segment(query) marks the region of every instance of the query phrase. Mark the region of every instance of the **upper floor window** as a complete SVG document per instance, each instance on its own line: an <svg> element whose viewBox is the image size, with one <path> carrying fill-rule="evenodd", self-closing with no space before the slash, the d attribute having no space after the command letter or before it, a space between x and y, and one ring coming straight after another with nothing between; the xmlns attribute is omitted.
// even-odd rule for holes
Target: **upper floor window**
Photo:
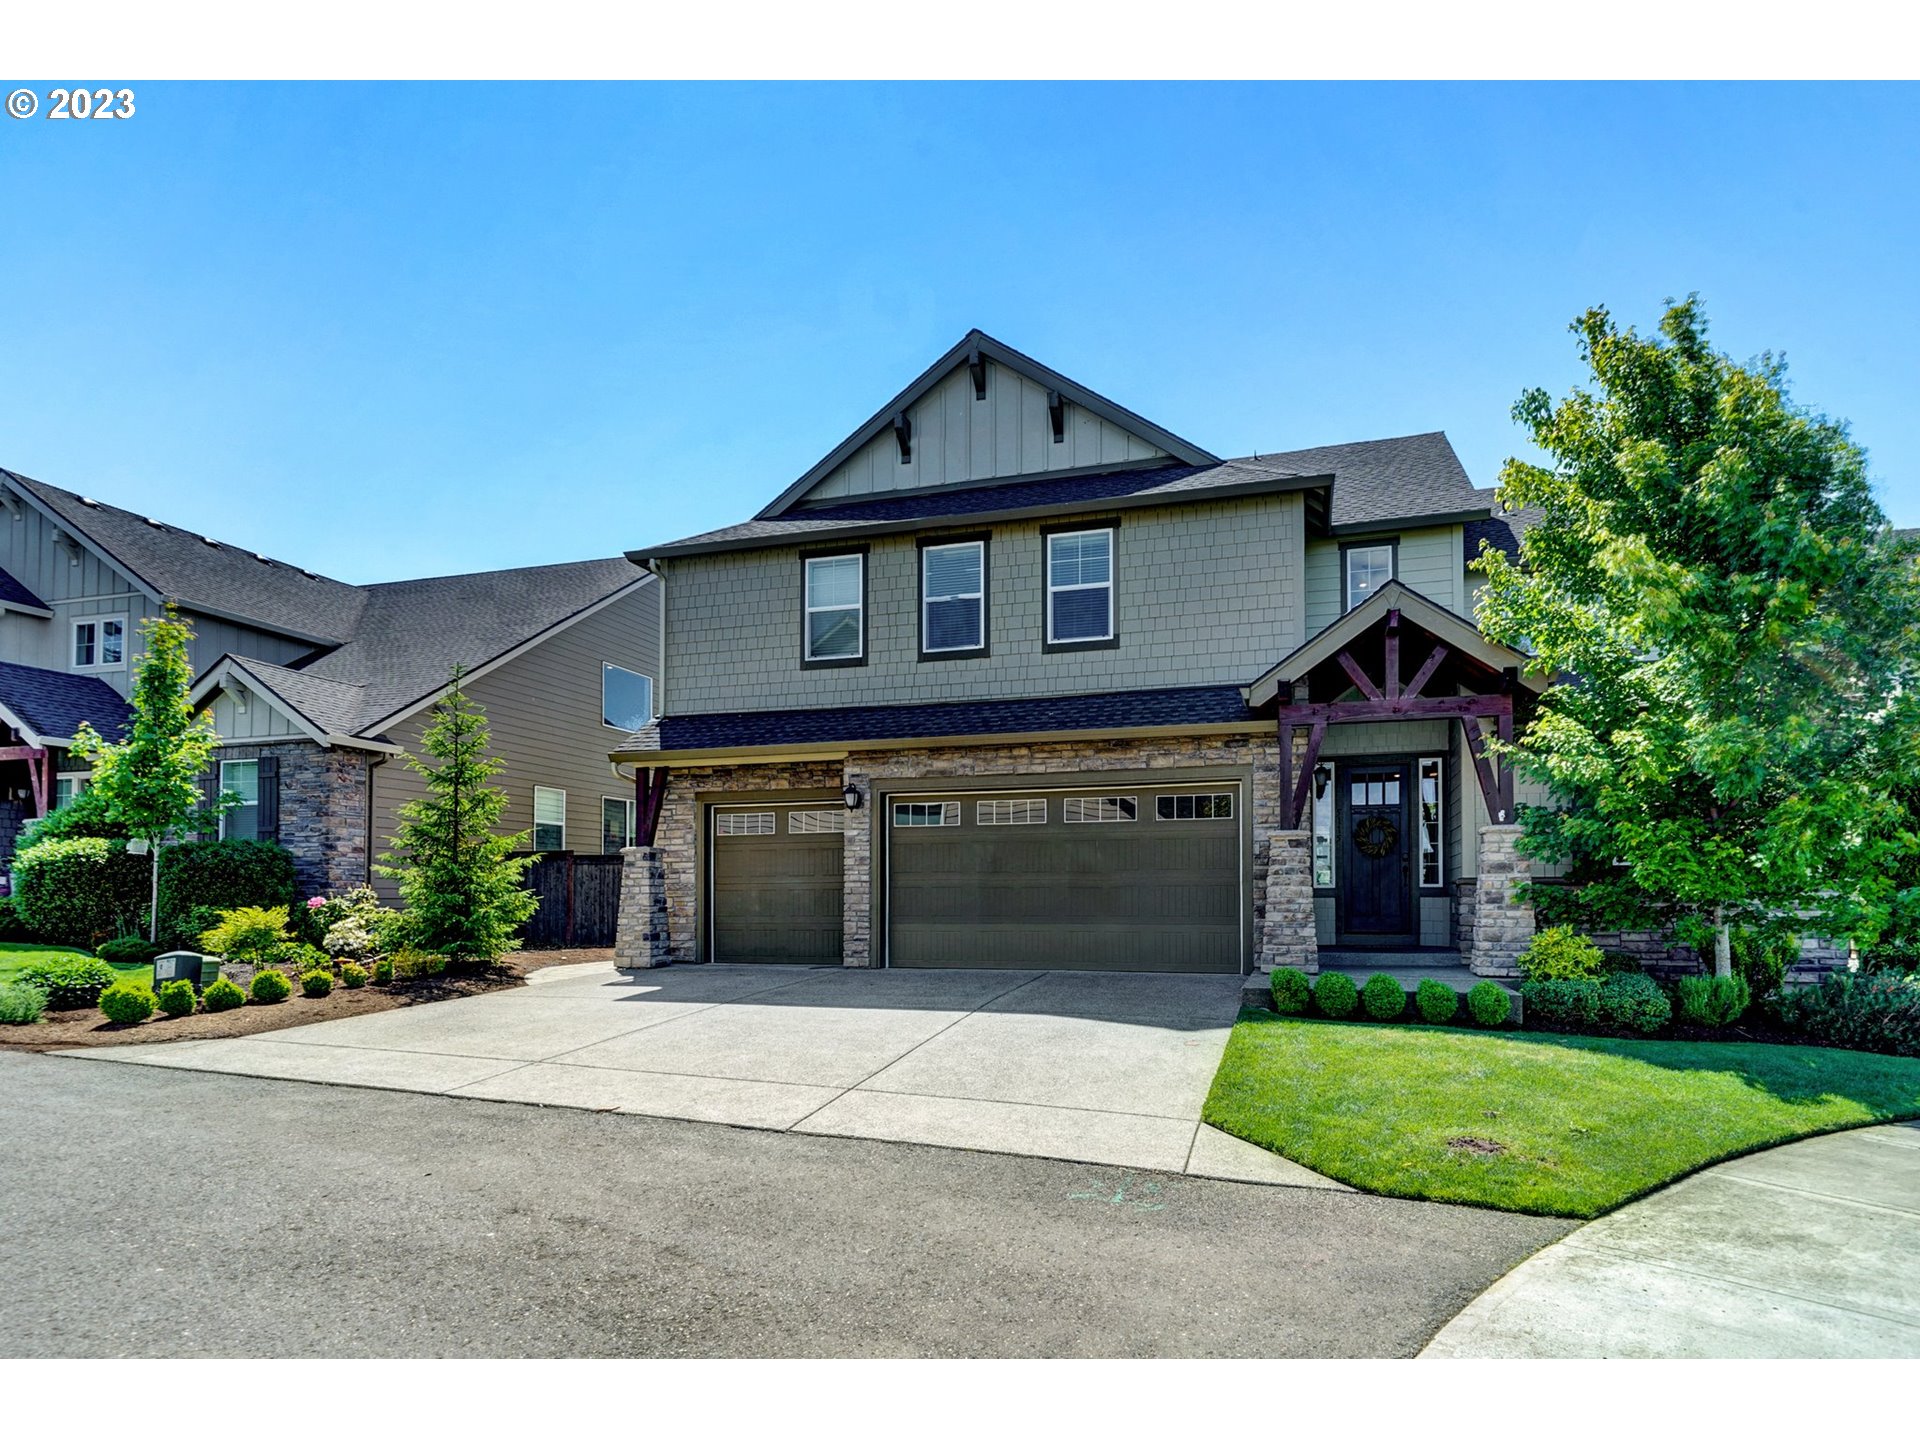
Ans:
<svg viewBox="0 0 1920 1440"><path fill-rule="evenodd" d="M809 662L851 662L860 660L864 653L864 555L856 553L834 556L808 557L804 562L804 590L805 626L803 659Z"/></svg>
<svg viewBox="0 0 1920 1440"><path fill-rule="evenodd" d="M985 648L985 541L969 541L925 546L921 551L922 579L922 618L921 649L929 654L975 651Z"/></svg>
<svg viewBox="0 0 1920 1440"><path fill-rule="evenodd" d="M603 725L627 731L634 731L647 727L653 720L652 681L649 676L603 661L602 676L603 702Z"/></svg>
<svg viewBox="0 0 1920 1440"><path fill-rule="evenodd" d="M1346 584L1346 609L1350 610L1358 606L1383 585L1395 578L1395 547L1391 542L1350 547L1345 550Z"/></svg>
<svg viewBox="0 0 1920 1440"><path fill-rule="evenodd" d="M126 622L125 617L91 617L73 621L73 669L100 669L117 668L125 663L125 644Z"/></svg>
<svg viewBox="0 0 1920 1440"><path fill-rule="evenodd" d="M1106 528L1053 534L1047 537L1046 578L1047 600L1046 639L1052 644L1102 641L1114 638L1113 593L1113 529Z"/></svg>

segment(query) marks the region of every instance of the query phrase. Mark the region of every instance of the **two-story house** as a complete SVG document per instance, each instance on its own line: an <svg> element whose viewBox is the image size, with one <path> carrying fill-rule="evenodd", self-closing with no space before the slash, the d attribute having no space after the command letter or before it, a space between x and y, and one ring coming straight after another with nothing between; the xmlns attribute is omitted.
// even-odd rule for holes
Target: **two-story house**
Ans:
<svg viewBox="0 0 1920 1440"><path fill-rule="evenodd" d="M86 767L68 753L80 721L111 737L123 726L142 622L172 603L193 628L194 702L212 713L222 743L207 783L241 797L218 823L225 837L275 839L291 851L302 888L315 895L369 882L373 861L395 832L397 807L422 793L421 779L396 758L414 751L455 662L468 669L467 692L486 709L508 799L504 824L530 833L536 850L603 853L631 843L634 821L630 788L609 769L608 745L651 716L660 654L659 585L623 558L356 586L13 473L0 469L0 816L0 872L5 870L20 825L57 807L87 783Z"/></svg>
<svg viewBox="0 0 1920 1440"><path fill-rule="evenodd" d="M974 331L747 523L629 553L665 581L666 668L660 717L613 756L636 767L641 846L630 859L622 964L688 960L1228 972L1281 963L1316 967L1323 952L1459 951L1484 973L1507 973L1533 922L1513 900L1515 792L1486 742L1512 734L1544 681L1474 628L1472 561L1482 539L1511 546L1512 530L1439 433L1224 459Z"/></svg>

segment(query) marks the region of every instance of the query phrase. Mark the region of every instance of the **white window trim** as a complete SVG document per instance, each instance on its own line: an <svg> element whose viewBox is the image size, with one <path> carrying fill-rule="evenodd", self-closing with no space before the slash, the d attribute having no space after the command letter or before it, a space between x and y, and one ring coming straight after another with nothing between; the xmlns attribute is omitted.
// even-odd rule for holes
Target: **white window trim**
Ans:
<svg viewBox="0 0 1920 1440"><path fill-rule="evenodd" d="M1342 583L1345 603L1342 614L1352 610L1366 598L1356 601L1353 595L1352 563L1354 555L1386 550L1388 569L1387 584L1397 579L1397 544L1389 540L1377 543L1350 545L1342 554Z"/></svg>
<svg viewBox="0 0 1920 1440"><path fill-rule="evenodd" d="M626 727L616 725L607 720L607 672L615 670L644 679L648 682L648 712L644 724L651 724L657 717L658 709L656 700L657 690L654 677L646 673L610 662L602 661L602 691L601 722L604 727L625 735L632 732Z"/></svg>
<svg viewBox="0 0 1920 1440"><path fill-rule="evenodd" d="M808 556L803 559L803 656L808 662L849 662L865 658L865 554L855 551L829 555ZM859 568L860 599L851 605L815 606L811 604L811 570L815 564L849 559L856 561ZM858 641L856 650L852 654L820 656L813 654L813 629L810 618L816 613L835 613L851 611L858 617L857 633Z"/></svg>
<svg viewBox="0 0 1920 1440"><path fill-rule="evenodd" d="M567 819L567 793L565 788L535 785L533 789L533 829L530 833L530 839L536 852L562 851L566 849ZM538 845L537 832L543 822L539 821L540 795L544 792L550 794L557 794L560 798L560 824L561 838L559 844L550 846Z"/></svg>
<svg viewBox="0 0 1920 1440"><path fill-rule="evenodd" d="M60 781L74 781L73 797L77 799L80 793L91 784L91 772L56 772L52 792L53 804L52 809L64 808L58 798Z"/></svg>
<svg viewBox="0 0 1920 1440"><path fill-rule="evenodd" d="M224 808L218 818L218 835L221 840L228 839L227 828L229 817L237 810L252 808L257 811L259 800L257 757L241 760L219 760L219 792L222 796L231 792L226 785L226 772L229 767L237 765L250 765L256 768L255 800ZM255 827L257 837L258 823Z"/></svg>
<svg viewBox="0 0 1920 1440"><path fill-rule="evenodd" d="M1115 628L1117 565L1117 548L1114 527L1090 527L1084 530L1053 532L1046 537L1046 573L1047 585L1045 626L1048 645L1096 644L1115 638ZM1104 582L1087 582L1056 586L1053 579L1055 541L1091 534L1107 535L1108 553L1108 579ZM1103 588L1107 591L1106 627L1101 635L1077 636L1062 640L1054 634L1055 594Z"/></svg>
<svg viewBox="0 0 1920 1440"><path fill-rule="evenodd" d="M70 621L67 656L69 670L76 673L86 673L121 670L127 667L130 644L130 627L126 613L73 616ZM84 625L102 626L117 621L121 628L121 659L114 662L98 662L87 665L79 665L74 658L77 653L77 630ZM100 651L101 635L96 630L95 643L96 656Z"/></svg>
<svg viewBox="0 0 1920 1440"><path fill-rule="evenodd" d="M632 796L602 795L601 835L602 853L606 853L604 849L605 835L605 805L609 802L621 804L625 807L626 820L625 825L625 842L622 849L632 846L637 837L637 823L636 802Z"/></svg>
<svg viewBox="0 0 1920 1440"><path fill-rule="evenodd" d="M984 650L987 646L985 591L987 557L985 542L977 540L924 546L921 551L921 651L927 654L958 653ZM932 603L970 599L976 603L979 616L979 639L974 644L936 647L928 644L928 608ZM927 582L929 556L938 551L949 551L971 549L979 553L980 589L935 597L929 592Z"/></svg>

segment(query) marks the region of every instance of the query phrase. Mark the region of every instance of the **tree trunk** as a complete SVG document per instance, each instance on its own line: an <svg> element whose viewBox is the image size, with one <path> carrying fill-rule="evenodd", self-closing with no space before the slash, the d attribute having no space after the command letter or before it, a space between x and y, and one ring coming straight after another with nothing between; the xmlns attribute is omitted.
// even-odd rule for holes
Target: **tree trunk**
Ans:
<svg viewBox="0 0 1920 1440"><path fill-rule="evenodd" d="M158 864L160 856L160 846L156 841L152 844L151 859L150 922L149 942L157 946L158 908Z"/></svg>
<svg viewBox="0 0 1920 1440"><path fill-rule="evenodd" d="M1730 976L1732 972L1731 962L1730 927L1725 918L1723 907L1716 909L1716 926L1714 940L1714 974L1718 979Z"/></svg>

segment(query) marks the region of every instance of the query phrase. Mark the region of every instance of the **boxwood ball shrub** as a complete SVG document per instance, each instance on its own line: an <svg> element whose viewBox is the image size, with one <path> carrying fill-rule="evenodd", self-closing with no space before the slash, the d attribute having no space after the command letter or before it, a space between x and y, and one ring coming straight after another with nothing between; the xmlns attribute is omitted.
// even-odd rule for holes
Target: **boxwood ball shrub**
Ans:
<svg viewBox="0 0 1920 1440"><path fill-rule="evenodd" d="M159 870L159 901L163 927L178 944L191 944L212 922L195 924L194 909L222 911L245 907L291 907L297 892L292 855L275 842L254 840L207 840L190 841L167 849Z"/></svg>
<svg viewBox="0 0 1920 1440"><path fill-rule="evenodd" d="M1332 971L1321 974L1313 987L1314 1004L1322 1014L1335 1019L1345 1018L1353 1013L1358 1005L1359 993L1351 978L1341 972Z"/></svg>
<svg viewBox="0 0 1920 1440"><path fill-rule="evenodd" d="M349 960L341 965L341 979L344 987L351 990L364 987L370 978L367 968Z"/></svg>
<svg viewBox="0 0 1920 1440"><path fill-rule="evenodd" d="M376 985L390 985L394 979L394 965L391 959L384 958L377 961L373 969L373 980Z"/></svg>
<svg viewBox="0 0 1920 1440"><path fill-rule="evenodd" d="M272 969L263 969L254 976L250 988L250 995L253 1002L259 1004L273 1004L285 1001L292 993L292 983L283 972Z"/></svg>
<svg viewBox="0 0 1920 1440"><path fill-rule="evenodd" d="M1517 960L1522 974L1528 980L1548 981L1593 979L1599 977L1605 968L1605 958L1598 946L1566 925L1559 925L1538 932Z"/></svg>
<svg viewBox="0 0 1920 1440"><path fill-rule="evenodd" d="M436 977L446 970L448 963L447 956L431 952L409 949L397 952L392 961L394 975L403 982L411 982Z"/></svg>
<svg viewBox="0 0 1920 1440"><path fill-rule="evenodd" d="M194 1013L198 1003L191 981L180 979L164 983L158 993L158 1006L161 1012L172 1018L180 1018Z"/></svg>
<svg viewBox="0 0 1920 1440"><path fill-rule="evenodd" d="M1475 984L1469 991L1467 997L1468 1010L1476 1024L1486 1028L1496 1028L1507 1023L1512 1013L1511 997L1505 988L1489 980L1484 980Z"/></svg>
<svg viewBox="0 0 1920 1440"><path fill-rule="evenodd" d="M161 951L141 936L121 936L101 943L96 948L96 954L100 959L115 963L151 963Z"/></svg>
<svg viewBox="0 0 1920 1440"><path fill-rule="evenodd" d="M46 1008L46 996L38 989L25 983L0 984L0 1024L25 1025L39 1022Z"/></svg>
<svg viewBox="0 0 1920 1440"><path fill-rule="evenodd" d="M157 1001L153 991L144 984L120 979L101 993L98 1007L109 1021L118 1024L134 1024L145 1020L153 1014Z"/></svg>
<svg viewBox="0 0 1920 1440"><path fill-rule="evenodd" d="M38 989L45 996L47 1008L58 1010L84 1009L95 1006L104 990L118 979L118 973L105 961L86 956L57 956L30 961L20 972L20 982Z"/></svg>
<svg viewBox="0 0 1920 1440"><path fill-rule="evenodd" d="M1593 980L1561 980L1530 980L1524 983L1521 991L1528 1022L1576 1029L1590 1027L1599 1021L1601 984Z"/></svg>
<svg viewBox="0 0 1920 1440"><path fill-rule="evenodd" d="M1397 1019L1404 1013L1406 1006L1406 994L1400 983L1388 975L1376 974L1367 979L1360 991L1361 1002L1368 1015L1377 1020L1385 1021Z"/></svg>
<svg viewBox="0 0 1920 1440"><path fill-rule="evenodd" d="M331 992L334 982L331 971L315 969L307 972L301 976L300 987L303 995L309 998L323 998Z"/></svg>
<svg viewBox="0 0 1920 1440"><path fill-rule="evenodd" d="M1599 998L1600 1017L1605 1023L1645 1034L1652 1034L1671 1020L1672 1006L1665 993L1653 979L1643 973L1617 973L1601 983Z"/></svg>
<svg viewBox="0 0 1920 1440"><path fill-rule="evenodd" d="M1691 1024L1719 1028L1739 1019L1751 1002L1751 992L1744 978L1736 974L1725 977L1691 976L1681 978L1675 985L1675 996L1682 1019Z"/></svg>
<svg viewBox="0 0 1920 1440"><path fill-rule="evenodd" d="M148 857L129 855L123 842L94 837L43 841L16 855L12 862L13 897L18 914L35 936L53 943L89 945L113 935L139 930L148 905L151 873Z"/></svg>
<svg viewBox="0 0 1920 1440"><path fill-rule="evenodd" d="M1424 1020L1432 1024L1447 1024L1452 1022L1458 1010L1459 996L1452 987L1433 979L1422 979L1416 989L1415 1000L1416 1007Z"/></svg>
<svg viewBox="0 0 1920 1440"><path fill-rule="evenodd" d="M1283 1015L1295 1015L1305 1013L1309 1007L1312 993L1310 983L1303 972L1290 966L1276 966L1269 976L1275 1011Z"/></svg>
<svg viewBox="0 0 1920 1440"><path fill-rule="evenodd" d="M219 1013L244 1005L247 993L231 980L222 976L206 987L201 999L209 1013Z"/></svg>

